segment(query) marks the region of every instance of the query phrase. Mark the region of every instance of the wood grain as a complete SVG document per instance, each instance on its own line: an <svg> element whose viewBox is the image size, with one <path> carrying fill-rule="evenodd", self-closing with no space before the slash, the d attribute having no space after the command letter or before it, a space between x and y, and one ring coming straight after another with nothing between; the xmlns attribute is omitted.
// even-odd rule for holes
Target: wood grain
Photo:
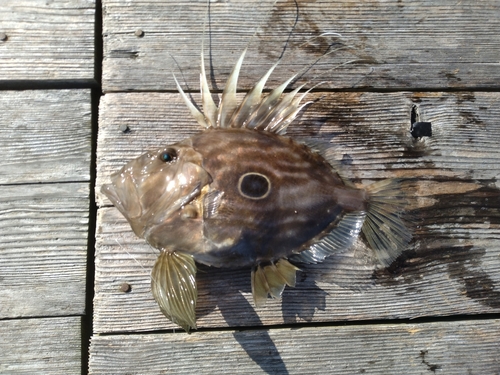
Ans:
<svg viewBox="0 0 500 375"><path fill-rule="evenodd" d="M90 89L77 90L0 91L0 124L2 128L3 135L0 139L0 157L2 161L0 171L0 184L81 181L90 181L91 140L91 110Z"/></svg>
<svg viewBox="0 0 500 375"><path fill-rule="evenodd" d="M444 223L439 226L429 223L417 232L414 246L406 253L406 257L397 262L388 270L378 270L357 252L329 258L322 264L302 266L298 275L296 288L286 288L282 300L269 300L265 307L255 309L251 295L249 269L225 270L201 267L197 276L199 292L197 311L197 327L232 327L381 319L410 318L500 312L500 294L495 290L499 282L500 231L497 224L458 224L454 218L443 213L439 219ZM94 333L147 331L178 328L162 315L150 292L150 273L158 253L135 236L117 210L105 208L99 211L96 263L96 281L94 305ZM130 285L131 291L123 292L120 287L124 283ZM440 209L452 212L453 197L449 205ZM463 220L475 220L469 216ZM465 213L465 207L459 214Z"/></svg>
<svg viewBox="0 0 500 375"><path fill-rule="evenodd" d="M500 320L447 322L424 324L388 324L356 326L209 332L201 332L191 335L183 334L154 334L97 336L92 339L91 351L100 355L92 357L90 362L91 374L156 374L160 373L197 374L229 373L234 374L387 374L422 374L431 373L454 374L497 374L499 368L498 357Z"/></svg>
<svg viewBox="0 0 500 375"><path fill-rule="evenodd" d="M331 151L338 160L348 161L347 174L355 180L376 179L392 177L440 180L484 180L493 187L500 188L500 184L496 181L499 171L498 163L500 152L497 146L500 141L500 126L498 122L500 97L499 93L466 92L454 93L433 92L399 93L317 93L308 95L306 100L320 99L306 110L300 119L289 127L290 136L298 138L314 138L331 144ZM97 200L100 205L109 203L99 192L100 186L127 161L149 150L179 141L201 130L178 95L166 93L119 93L103 96L100 107L100 128L97 155ZM420 121L432 122L432 137L413 138L410 133L412 108ZM129 131L123 134L119 126L125 126ZM195 101L200 102L198 95L193 94Z"/></svg>
<svg viewBox="0 0 500 375"><path fill-rule="evenodd" d="M26 319L14 320L0 320L0 351L1 355L0 368L0 373L13 375L44 374L50 375L71 374L81 374L81 317L62 317L60 318Z"/></svg>
<svg viewBox="0 0 500 375"><path fill-rule="evenodd" d="M91 150L91 93L89 89L73 90L0 91L0 122L3 132L0 142L0 285L0 320L0 331L1 373L12 374L80 374L82 366L82 324L80 315L84 315L86 310L86 276L89 221L89 193ZM36 7L65 6L70 4L33 2L31 7L18 3L23 10L32 12L32 16L25 19L27 27L36 28L35 15L41 10ZM58 13L57 9L46 9L47 15L55 22L50 12ZM59 64L60 74L65 74L64 67ZM76 13L82 3L74 3ZM67 316L63 318L41 318L57 316ZM20 317L33 319L11 319Z"/></svg>
<svg viewBox="0 0 500 375"><path fill-rule="evenodd" d="M0 282L0 318L72 315L83 315L85 311L87 239L89 220L89 183L76 183L74 184L55 184L8 186L0 186L0 263L1 267Z"/></svg>
<svg viewBox="0 0 500 375"><path fill-rule="evenodd" d="M4 34L0 41L0 86L7 81L23 80L76 81L92 82L94 78L94 47L95 0L2 0L2 10L0 14L0 33Z"/></svg>
<svg viewBox="0 0 500 375"><path fill-rule="evenodd" d="M210 2L207 21L207 1L140 1L103 0L103 96L100 104L96 190L97 214L94 326L89 367L91 374L223 373L312 374L412 374L439 373L499 374L500 250L499 111L500 41L500 4L493 1L467 2L422 0L418 2L390 1L257 1L238 0ZM282 300L269 300L264 308L255 309L251 299L250 269L223 270L200 266L197 278L199 290L197 321L200 330L188 336L163 316L150 293L150 273L158 252L134 235L126 221L98 190L121 165L151 148L172 144L200 131L175 89L172 73L199 104L199 57L203 40L210 86L219 93L241 51L248 48L238 87L247 91L284 53L266 88L273 88L298 72L298 77L291 87L325 81L307 96L314 102L290 128L290 136L329 144L332 157L342 162L348 176L361 186L384 178L399 177L409 200L409 211L414 237L407 251L387 269L377 268L360 240L350 252L329 258L322 264L301 267L295 288L286 288ZM413 121L432 122L432 136L414 139L409 132ZM422 318L433 323L394 324L395 319Z"/></svg>
<svg viewBox="0 0 500 375"><path fill-rule="evenodd" d="M496 147L499 135L497 122L499 94L493 93L326 93L321 100L311 107L290 130L294 136L307 136L329 142L339 159L349 160L347 169L356 182L363 183L386 177L401 177L410 200L415 238L408 251L388 270L376 270L360 246L355 253L332 259L315 266L306 266L299 275L297 288L287 290L282 301L270 301L265 308L254 311L250 293L249 270L218 270L205 267L198 275L199 289L198 322L200 327L230 327L330 321L403 318L496 312L500 311L500 296L495 289L499 282L500 192L496 179L500 154ZM115 208L103 208L99 210L96 249L95 332L140 331L175 327L161 315L150 293L149 274L156 257L156 252L133 234L128 225ZM101 103L101 127L98 150L98 186L127 160L154 146L158 147L181 139L199 129L183 110L177 95L165 93L106 94ZM432 121L433 136L414 140L409 133L411 111L414 106L420 121ZM132 292L120 292L121 283L131 284ZM128 125L130 132L120 133L119 125ZM109 203L98 194L99 205Z"/></svg>
<svg viewBox="0 0 500 375"><path fill-rule="evenodd" d="M210 3L210 25L206 27L207 11L206 0L163 2L151 0L134 3L111 0L103 0L104 59L103 64L103 88L104 92L119 91L175 90L172 73L189 83L198 82L201 45L204 37L208 70L213 74L215 87L221 89L241 51L249 47L240 82L240 88L248 89L254 84L256 75L260 76L278 60L283 50L286 49L282 62L270 79L270 86L274 86L313 63L320 57L332 50L338 51L322 58L304 77L315 83L325 80L329 83L322 86L340 89L367 89L490 88L498 87L498 82L491 78L500 76L498 57L500 53L500 38L496 30L500 29L500 4L494 1L476 2L458 2L451 0L409 2L368 0L363 2L351 1L332 2L302 1L283 0L273 5L274 1L227 1ZM347 62L352 62L338 69L331 68Z"/></svg>

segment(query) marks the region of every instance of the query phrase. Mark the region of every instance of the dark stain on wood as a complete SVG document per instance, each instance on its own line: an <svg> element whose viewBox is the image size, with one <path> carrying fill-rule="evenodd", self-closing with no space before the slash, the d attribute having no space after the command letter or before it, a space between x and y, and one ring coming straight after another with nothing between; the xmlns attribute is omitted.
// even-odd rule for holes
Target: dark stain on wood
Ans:
<svg viewBox="0 0 500 375"><path fill-rule="evenodd" d="M456 234L447 232L443 229L441 235L429 227L439 225L459 225L464 228L487 223L491 226L500 226L500 190L489 186L485 186L474 191L461 194L447 194L432 196L436 203L431 207L419 209L420 225L415 234L415 242L412 250L406 251L389 268L376 270L372 276L378 285L393 286L399 283L410 284L421 282L432 265L445 265L449 276L461 285L466 296L480 303L493 308L500 308L500 292L494 290L496 284L483 269L483 263L486 253L486 249L472 245L463 245L463 243L471 243L475 240L467 233Z"/></svg>
<svg viewBox="0 0 500 375"><path fill-rule="evenodd" d="M122 49L118 50L119 49L110 51L110 56L114 57L115 58L129 58L134 59L139 57L140 51L138 50L130 50Z"/></svg>
<svg viewBox="0 0 500 375"><path fill-rule="evenodd" d="M420 353L421 363L425 365L426 365L428 370L434 373L438 370L442 368L440 365L434 364L429 363L425 358L428 353L428 350L421 350Z"/></svg>
<svg viewBox="0 0 500 375"><path fill-rule="evenodd" d="M175 357L175 349L181 346L182 372L191 373L190 364L209 354L211 339L224 357L210 357L212 362L227 365L243 347L244 357L268 373L300 373L305 362L311 373L335 372L327 366L333 362L338 373L345 372L333 350L345 347L347 359L366 357L362 364L349 362L351 372L452 372L449 357L455 355L453 367L463 369L463 345L481 352L480 364L496 364L497 332L478 343L475 338L485 326L495 333L496 319L411 325L360 325L359 341L349 342L353 332L345 327L329 337L330 351L318 339L338 321L371 320L495 313L499 307L497 246L500 205L496 169L496 84L487 80L496 74L495 51L499 47L490 40L498 18L489 17L487 30L477 20L485 14L484 4L465 7L450 1L437 5L429 0L418 4L372 2L360 7L359 2L328 3L289 0L277 2L272 11L259 13L253 25L246 24L246 15L228 16L222 10L223 1L213 5L210 56L218 86L222 87L241 46L250 46L238 86L246 90L283 55L266 89L275 87L296 72L303 74L293 87L311 78L310 86L327 77L330 82L307 96L316 100L290 129L290 137L314 138L340 150L337 159L353 172L347 176L360 183L391 177L402 178L407 191L415 236L408 249L387 269L374 270L361 245L351 253L335 255L319 265L301 265L296 288L286 288L281 302L269 301L265 308L255 309L251 301L250 269L224 270L200 266L198 276L199 293L198 314L200 330L195 336L171 335L164 330L172 328L159 312L150 295L148 272L125 258L113 241L117 237L132 255L145 256L144 246L126 232L122 220L110 208L102 208L104 235L100 234L99 275L96 299L94 359L113 369L124 361L109 361L130 350L148 354L148 370L154 360L162 371ZM105 37L104 82L101 129L99 185L114 167L115 159L128 158L164 131L163 124L168 123L169 141L182 139L194 131L177 108L183 107L173 94L163 96L144 91L175 91L170 75L172 67L162 59L166 45L186 74L185 81L192 86L199 78L199 40L182 34L186 29L199 31L191 12L180 11L182 23L153 20L147 25L136 22L137 9L116 5L109 9L123 18L105 18L110 35ZM304 329L275 329L276 325L306 322L316 330L293 341ZM138 37L131 34L139 25L159 38L142 38L140 51L149 57L143 60L137 50ZM118 141L106 131L108 125L117 130L126 121L134 131ZM411 134L413 123L432 123L432 138L428 132ZM398 371L400 352L408 349L405 355L414 366ZM124 295L117 280L133 282L134 292ZM494 87L494 93L463 92L475 87ZM305 352L323 359L319 370L310 371L317 361L315 356L309 364ZM133 97L111 92L130 89L144 92ZM360 87L372 87L384 93L351 92ZM345 45L354 47L325 57L324 53ZM334 65L346 60L357 60L339 70L330 70ZM232 339L229 350L220 341L226 335ZM339 31L344 38L317 35ZM426 346L441 341L445 350ZM167 110L149 104L159 99ZM125 334L149 330L155 335ZM130 369L137 367L136 354L130 362ZM220 327L238 329L234 332L214 330ZM320 58L312 70L304 68ZM244 33L255 40L241 41ZM297 362L291 361L290 352L299 357ZM246 373L255 372L255 366L246 368ZM293 349L287 354L283 341ZM120 333L115 337L98 333ZM458 86L461 92L449 92ZM147 346L158 339L157 346ZM201 341L200 354L195 350Z"/></svg>

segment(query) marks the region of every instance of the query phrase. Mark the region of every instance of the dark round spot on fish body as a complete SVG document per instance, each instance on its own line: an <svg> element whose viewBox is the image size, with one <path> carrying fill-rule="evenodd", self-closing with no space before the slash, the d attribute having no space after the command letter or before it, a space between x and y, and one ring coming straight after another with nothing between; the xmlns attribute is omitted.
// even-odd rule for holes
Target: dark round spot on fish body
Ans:
<svg viewBox="0 0 500 375"><path fill-rule="evenodd" d="M241 176L238 182L238 189L241 195L247 198L256 200L264 198L268 196L271 189L271 183L268 177L259 173L254 173L250 172L252 173L247 173Z"/></svg>

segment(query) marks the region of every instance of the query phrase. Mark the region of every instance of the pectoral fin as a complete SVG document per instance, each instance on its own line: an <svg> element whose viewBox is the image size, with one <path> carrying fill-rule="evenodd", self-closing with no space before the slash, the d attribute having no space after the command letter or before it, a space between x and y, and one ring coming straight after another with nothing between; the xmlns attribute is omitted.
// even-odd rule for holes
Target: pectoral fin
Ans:
<svg viewBox="0 0 500 375"><path fill-rule="evenodd" d="M197 298L196 273L197 269L194 260L192 256L181 252L172 252L162 251L157 259L152 271L152 279L151 283L152 293L160 308L164 315L173 322L179 325L188 332L191 329L196 329L196 324L195 311Z"/></svg>
<svg viewBox="0 0 500 375"><path fill-rule="evenodd" d="M296 276L296 271L300 270L285 259L279 259L276 263L265 266L258 266L253 270L251 275L252 291L254 302L257 307L263 306L266 302L269 293L273 298L280 298L285 287L285 285L291 286L295 286Z"/></svg>

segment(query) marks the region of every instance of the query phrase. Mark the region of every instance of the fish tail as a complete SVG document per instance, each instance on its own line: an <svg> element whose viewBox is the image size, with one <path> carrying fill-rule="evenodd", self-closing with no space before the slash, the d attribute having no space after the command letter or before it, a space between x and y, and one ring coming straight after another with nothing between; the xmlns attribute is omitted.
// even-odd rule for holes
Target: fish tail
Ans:
<svg viewBox="0 0 500 375"><path fill-rule="evenodd" d="M300 270L285 259L280 259L274 264L263 266L259 265L252 271L251 275L252 293L255 305L258 307L263 306L266 302L269 293L273 298L280 298L285 287L285 285L291 286L295 286L296 278L296 271Z"/></svg>
<svg viewBox="0 0 500 375"><path fill-rule="evenodd" d="M160 308L164 315L173 322L179 325L188 332L191 329L196 329L196 318L195 313L197 297L197 287L195 278L197 269L193 257L187 253L161 251L161 252L154 265L151 276L151 283L152 293Z"/></svg>
<svg viewBox="0 0 500 375"><path fill-rule="evenodd" d="M389 179L372 184L366 189L369 197L368 204L368 211L362 228L362 232L368 244L374 251L381 264L388 267L402 252L413 237L401 217L407 204L404 193L401 189L399 181L394 179Z"/></svg>

